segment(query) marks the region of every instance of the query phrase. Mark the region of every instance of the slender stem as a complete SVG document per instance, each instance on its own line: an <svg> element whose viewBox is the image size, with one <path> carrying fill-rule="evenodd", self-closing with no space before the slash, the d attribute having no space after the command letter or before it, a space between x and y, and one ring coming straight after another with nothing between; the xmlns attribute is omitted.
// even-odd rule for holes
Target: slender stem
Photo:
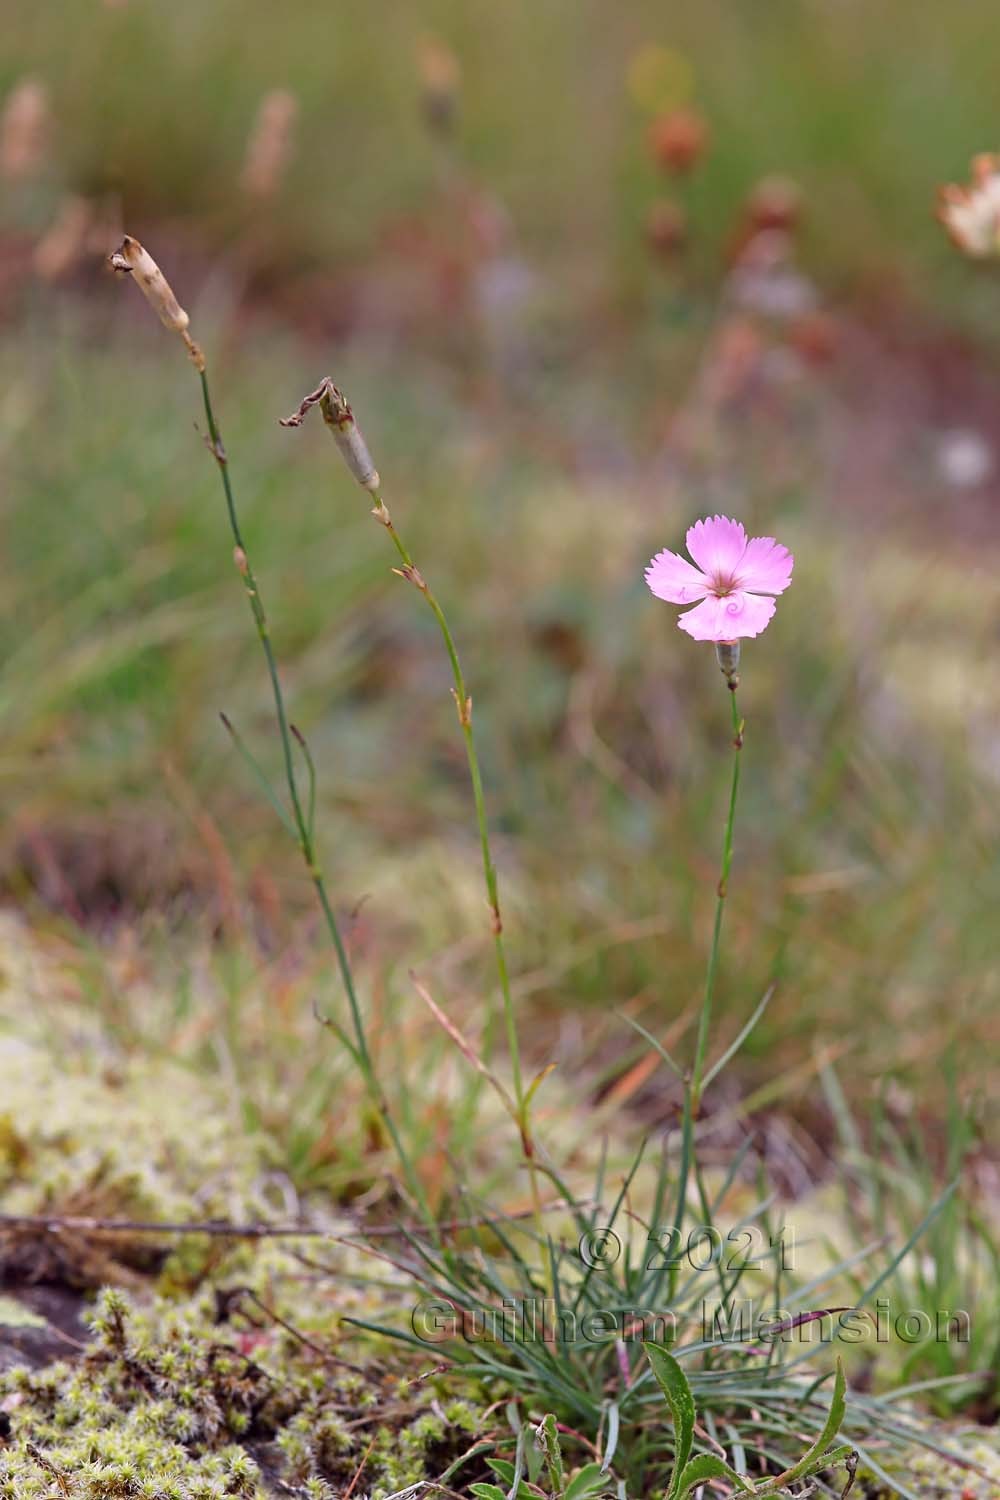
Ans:
<svg viewBox="0 0 1000 1500"><path fill-rule="evenodd" d="M317 855L311 817L306 815L296 779L292 735L263 602L242 534L229 473L228 460L213 409L206 372L199 369L205 414L213 452L221 476L229 521L237 551L237 560L266 662L282 746L284 769L299 847L318 898L329 937L332 942L351 1013L353 1042L334 1019L328 1023L350 1054L361 1073L371 1099L391 1139L413 1195L429 1220L430 1212L423 1190L406 1152L378 1081L367 1041L350 962Z"/></svg>
<svg viewBox="0 0 1000 1500"><path fill-rule="evenodd" d="M438 623L452 670L457 711L466 751L480 841L483 869L504 1012L506 1036L510 1055L515 1097L519 1110L523 1111L524 1089L518 1038L504 944L497 875L492 857L482 778L472 727L472 706L454 639L442 608L414 563L379 497L379 503L375 513L385 526L404 565L404 574L423 594Z"/></svg>
<svg viewBox="0 0 1000 1500"><path fill-rule="evenodd" d="M530 1101L526 1098L515 1014L505 950L497 873L492 856L482 779L472 726L472 701L468 692L456 645L443 610L401 539L380 496L376 493L375 517L385 526L403 563L402 573L422 593L435 617L446 648L453 676L453 691L465 747L479 833L484 879L491 920L496 964L502 997L504 1020L522 1146L528 1163L532 1196L540 1242L544 1245L536 1161L530 1122ZM483 1051L489 1053L490 1017L488 1013Z"/></svg>
<svg viewBox="0 0 1000 1500"><path fill-rule="evenodd" d="M691 1115L697 1119L701 1100L701 1088L718 965L723 916L733 853L733 828L739 785L745 722L740 717L737 703L735 679L729 681L731 702L734 754L730 795L723 847L720 876L717 888L717 900L712 938L706 974L704 995L699 1021L691 1086Z"/></svg>

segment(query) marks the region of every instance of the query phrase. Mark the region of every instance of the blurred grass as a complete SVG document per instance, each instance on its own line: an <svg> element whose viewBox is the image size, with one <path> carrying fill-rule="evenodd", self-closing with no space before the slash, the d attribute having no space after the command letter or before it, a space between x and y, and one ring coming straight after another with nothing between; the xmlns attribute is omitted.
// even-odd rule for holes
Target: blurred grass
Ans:
<svg viewBox="0 0 1000 1500"><path fill-rule="evenodd" d="M435 1205L453 1202L455 1159L472 1163L482 1197L520 1207L526 1188L493 1096L472 1107L467 1069L412 993L411 967L474 1039L494 980L467 777L436 626L407 585L320 423L290 434L276 424L327 369L346 387L371 443L394 518L453 621L473 696L523 1033L531 1065L560 1064L538 1097L539 1137L582 1183L608 1130L612 1175L634 1135L676 1119L678 1093L621 1018L624 1011L689 1058L713 906L729 757L726 692L707 648L695 647L642 585L643 563L706 510L728 510L796 552L796 578L765 637L744 651L745 770L718 998L717 1054L773 982L774 1002L708 1100L705 1159L717 1166L753 1130L779 1189L806 1192L832 1156L854 1160L832 1127L878 1095L870 1146L890 1163L869 1205L847 1197L858 1230L908 1227L960 1167L968 1182L914 1281L921 1296L955 1300L973 1262L987 1286L996 1258L977 1206L996 1132L998 808L995 486L947 483L940 448L949 431L995 447L996 382L965 358L941 358L967 332L991 360L1000 288L956 258L931 217L934 187L997 141L993 69L1000 17L984 0L942 14L930 1L671 8L640 0L613 18L592 0L470 9L447 0L407 9L376 0L343 20L314 6L68 1L57 15L0 4L6 30L0 95L27 72L50 87L56 130L44 173L8 189L0 215L0 523L6 568L0 599L0 784L8 817L0 842L0 894L27 917L42 983L22 990L9 957L4 1029L30 1021L60 1067L89 1037L87 1066L112 1074L129 1057L217 1074L233 1128L272 1142L296 1187L389 1204L393 1169L357 1084L315 1017L343 1004L297 861L218 722L224 709L270 772L280 760L266 683L231 554L192 372L131 289L98 284L97 254L53 286L29 269L30 246L68 192L111 195L166 265L209 353L219 414L293 715L318 761L323 858L357 965L379 1069ZM773 171L798 180L807 206L793 256L828 319L829 348L803 352L801 328L738 305L724 274L747 189ZM674 88L655 102L702 109L712 132L706 165L683 187L658 180L645 146L650 113L629 95L630 68L647 47L668 47ZM296 153L275 200L254 208L238 179L260 97L282 85L300 100ZM453 47L465 76L457 139L448 149L421 124L417 48L428 33ZM682 194L695 228L686 260L654 267L642 239L648 205L663 192ZM948 1373L950 1351L920 1349L912 1368ZM476 217L495 213L513 229L477 240ZM848 1105L822 1097L834 1063Z"/></svg>
<svg viewBox="0 0 1000 1500"><path fill-rule="evenodd" d="M45 80L52 92L57 134L48 181L14 194L5 213L43 224L61 190L119 193L133 229L167 218L193 220L214 248L236 245L251 226L275 274L321 266L328 275L367 256L386 226L423 204L441 169L434 142L419 125L418 45L430 33L455 50L464 78L458 152L472 174L505 202L531 258L597 275L613 295L627 298L641 272L637 231L657 184L643 144L651 107L690 102L705 112L713 131L710 158L696 185L694 205L707 245L723 246L743 195L763 173L788 172L807 195L810 260L832 284L948 302L974 328L978 292L959 271L931 217L935 185L963 173L970 153L997 145L993 58L1000 38L1000 18L990 0L971 0L943 15L933 0L887 0L879 6L774 0L764 9L712 0L686 9L637 0L610 20L597 0L554 0L543 8L521 0L491 9L435 0L410 9L375 0L345 18L297 0L276 8L259 0L159 6L149 0L103 5L93 0L66 0L57 13L5 4L0 91L28 72ZM302 104L296 155L276 204L256 222L238 187L245 145L261 95L277 85L292 89ZM662 87L637 104L628 87L630 64L651 44L669 49L674 59Z"/></svg>
<svg viewBox="0 0 1000 1500"><path fill-rule="evenodd" d="M982 1087L998 979L990 934L998 892L992 560L928 461L938 427L968 420L960 384L942 406L900 378L899 430L874 437L852 426L872 350L854 343L839 374L773 381L746 415L698 413L701 350L724 319L716 292L742 198L762 173L789 172L806 192L801 264L830 290L912 335L913 311L980 334L1000 317L998 286L959 261L930 217L935 186L997 140L992 67L1000 18L985 0L942 14L929 0L674 9L640 0L614 19L590 0L472 11L446 0L407 10L375 0L345 22L312 6L68 1L58 15L7 5L0 91L32 72L50 87L56 130L45 172L7 192L0 225L15 240L43 229L65 191L118 194L130 228L151 236L212 354L224 429L295 712L319 759L328 859L340 905L350 914L368 980L407 997L405 967L436 962L447 996L467 1007L488 978L466 779L433 623L389 569L391 558L321 429L290 435L275 424L328 367L350 388L410 546L452 615L472 687L522 997L538 1056L580 1049L612 1075L635 1054L613 1012L624 1005L657 1027L691 1016L699 987L720 832L727 708L713 668L644 592L641 565L705 509L732 509L797 552L796 584L747 664L748 756L720 1008L730 1034L773 978L780 988L745 1062L747 1085L781 1090L782 1067L811 1044L849 1049L848 1087L890 1072L917 1089L915 1108L937 1109L935 1060L956 1030L966 1096ZM98 926L117 917L225 929L231 905L251 904L256 942L294 946L308 894L216 719L225 709L269 766L276 762L266 691L228 550L190 373L132 294L87 278L54 290L12 275L1 300L12 320L0 341L3 534L9 577L0 605L3 791L14 814L1 852L7 893ZM649 112L629 94L630 67L649 45L670 48L672 83L655 105L695 104L712 129L708 162L684 190L697 233L685 273L656 278L640 234L648 204L664 190L645 151ZM509 209L516 242L470 268L471 298L454 294L453 240L469 230L447 189L441 146L420 124L417 47L431 33L455 49L465 81L452 169ZM289 86L302 104L295 157L275 201L254 211L238 186L247 137L262 94ZM500 300L488 333L476 274L534 274L528 305ZM403 222L434 239L416 270L389 232ZM883 497L881 445L902 449L903 496ZM655 1116L672 1106L652 1084L634 1102ZM757 347L758 374L789 351ZM797 1082L808 1115L813 1060ZM280 322L289 297L302 343Z"/></svg>
<svg viewBox="0 0 1000 1500"><path fill-rule="evenodd" d="M658 546L678 543L706 492L660 478L648 450L626 468L571 463L573 388L543 410L544 442L517 408L467 402L438 367L365 358L355 350L339 368L377 457L390 507L453 620L471 685L529 1049L616 1072L635 1054L616 1012L625 1005L655 1030L691 1024L701 981L723 813L728 704L709 651L693 646L643 588L641 566ZM788 459L752 448L738 513L793 547L797 578L765 638L747 645L742 699L748 722L745 780L720 993L721 1027L731 1035L773 978L779 993L747 1049L743 1078L779 1098L793 1088L808 1119L816 1087L809 1049L844 1049L848 1090L895 1076L919 1113L939 1106L937 1061L953 1036L965 1099L986 1089L998 978L991 927L1000 890L995 761L987 751L998 685L988 562L955 532L929 553L918 532L842 506L820 466L808 486L776 485ZM251 904L250 929L270 952L302 939L276 912L310 910L294 859L217 721L224 708L269 769L278 765L265 685L230 555L210 461L195 430L197 389L180 351L124 301L98 338L57 307L27 357L20 342L3 345L4 530L11 577L0 604L4 799L14 814L4 850L7 889L31 910L38 898L100 927L118 916L210 932L226 920L226 900ZM275 422L319 376L314 355L275 333L251 333L215 370L222 423L295 719L310 737L320 769L321 824L332 888L350 923L367 985L409 1008L408 966L436 966L441 996L474 1031L490 973L467 782L434 623L390 568L392 557L321 425L291 435ZM672 1107L654 1082L633 1101L657 1119Z"/></svg>

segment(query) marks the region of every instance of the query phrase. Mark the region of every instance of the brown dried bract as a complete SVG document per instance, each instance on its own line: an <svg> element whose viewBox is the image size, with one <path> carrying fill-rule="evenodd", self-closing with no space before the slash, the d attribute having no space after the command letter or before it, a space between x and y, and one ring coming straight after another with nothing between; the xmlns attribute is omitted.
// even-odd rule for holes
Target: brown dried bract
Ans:
<svg viewBox="0 0 1000 1500"><path fill-rule="evenodd" d="M297 427L301 425L310 409L320 403L324 397L329 397L332 403L337 404L344 414L345 420L350 420L352 416L351 409L342 394L334 384L330 376L325 376L316 389L304 397L296 411L286 418L278 420L281 426L288 427Z"/></svg>
<svg viewBox="0 0 1000 1500"><path fill-rule="evenodd" d="M320 406L324 420L330 428L347 467L360 485L374 494L379 490L381 481L351 408L344 395L327 375L316 389L304 397L297 410L285 419L278 419L283 427L299 427L309 412L316 404Z"/></svg>

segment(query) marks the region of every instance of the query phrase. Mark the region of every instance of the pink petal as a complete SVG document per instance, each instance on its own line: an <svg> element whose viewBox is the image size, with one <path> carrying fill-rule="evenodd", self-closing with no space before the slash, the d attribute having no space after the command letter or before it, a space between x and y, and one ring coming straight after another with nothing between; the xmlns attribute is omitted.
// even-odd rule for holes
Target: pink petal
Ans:
<svg viewBox="0 0 1000 1500"><path fill-rule="evenodd" d="M746 533L742 525L728 518L717 515L699 521L687 531L686 538L687 549L695 562L710 579L718 578L729 579L734 577L747 545Z"/></svg>
<svg viewBox="0 0 1000 1500"><path fill-rule="evenodd" d="M709 580L684 558L669 550L664 550L655 555L645 571L646 581L653 594L671 603L689 603L704 597L709 592Z"/></svg>
<svg viewBox="0 0 1000 1500"><path fill-rule="evenodd" d="M761 594L778 595L784 591L790 583L794 559L787 548L768 537L757 537L749 540L738 571L740 588Z"/></svg>
<svg viewBox="0 0 1000 1500"><path fill-rule="evenodd" d="M772 598L737 592L722 598L711 596L681 615L678 621L679 626L697 640L717 642L756 637L764 630L775 612L776 606Z"/></svg>

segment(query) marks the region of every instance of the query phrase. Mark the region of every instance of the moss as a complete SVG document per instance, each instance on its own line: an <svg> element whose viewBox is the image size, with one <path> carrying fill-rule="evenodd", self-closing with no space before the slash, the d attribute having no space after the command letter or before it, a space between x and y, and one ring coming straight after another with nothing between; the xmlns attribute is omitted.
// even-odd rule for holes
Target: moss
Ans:
<svg viewBox="0 0 1000 1500"><path fill-rule="evenodd" d="M143 1500L217 1500L226 1496L254 1499L279 1492L322 1500L341 1490L364 1461L365 1492L378 1496L438 1473L467 1447L478 1420L476 1407L452 1398L442 1407L434 1387L373 1366L369 1373L333 1369L312 1350L286 1337L256 1344L242 1320L219 1326L209 1319L207 1297L182 1306L159 1300L144 1309L116 1288L102 1292L90 1317L92 1336L79 1363L60 1362L34 1372L20 1367L0 1376L0 1402L11 1423L10 1441L0 1452L0 1497L9 1500L50 1500L56 1493L84 1500L139 1497Z"/></svg>
<svg viewBox="0 0 1000 1500"><path fill-rule="evenodd" d="M942 1439L976 1468L961 1469L955 1463L923 1449L916 1449L902 1457L880 1459L883 1469L894 1479L898 1479L923 1500L994 1500L1000 1492L1000 1454L995 1435L975 1430L942 1431ZM858 1481L869 1500L895 1500L893 1493L862 1465L858 1473Z"/></svg>
<svg viewBox="0 0 1000 1500"><path fill-rule="evenodd" d="M0 1232L0 1269L45 1276L82 1289L75 1306L89 1309L89 1340L78 1358L0 1373L0 1409L12 1424L9 1444L0 1443L0 1500L147 1500L298 1495L307 1500L331 1500L357 1479L354 1493L379 1499L425 1479L435 1479L472 1445L486 1406L454 1370L439 1382L394 1345L376 1363L372 1343L341 1341L344 1314L381 1322L388 1294L371 1288L371 1264L345 1245L308 1243L308 1269L288 1241L238 1241L197 1233L178 1239L93 1233L53 1234L31 1227L22 1237ZM0 1053L8 1088L0 1121L0 1186L9 1211L123 1215L156 1219L264 1216L268 1188L280 1183L267 1137L245 1132L227 1088L167 1060L138 1061L114 1046L102 1026L63 1008L54 1026L52 988L19 973L0 992ZM918 1452L893 1472L923 1500L983 1500L1000 1486L1000 1460L975 1434L951 1437L993 1481ZM585 1151L568 1140L576 1118L552 1082L552 1135L579 1169ZM15 1299L0 1309L0 1322L38 1325ZM342 1227L328 1202L313 1201L310 1215L336 1231ZM871 1476L858 1484L858 1494L880 1494ZM109 1279L120 1285L104 1289L90 1306L89 1292ZM394 1274L382 1260L380 1280Z"/></svg>

